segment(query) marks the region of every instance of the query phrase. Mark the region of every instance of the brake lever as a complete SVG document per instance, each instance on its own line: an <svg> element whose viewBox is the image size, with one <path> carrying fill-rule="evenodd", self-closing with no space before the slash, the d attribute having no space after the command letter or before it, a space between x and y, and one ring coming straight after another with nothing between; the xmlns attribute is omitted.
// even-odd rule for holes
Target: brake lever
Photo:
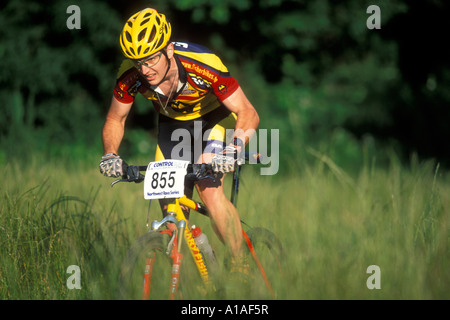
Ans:
<svg viewBox="0 0 450 320"><path fill-rule="evenodd" d="M126 175L122 176L122 178L116 180L111 183L111 187L120 182L132 182L139 183L145 180L145 175L144 175L139 172L139 167L135 166L128 166Z"/></svg>
<svg viewBox="0 0 450 320"><path fill-rule="evenodd" d="M118 179L114 181L110 184L112 188L115 184L116 184L120 182L127 182L130 180L124 179Z"/></svg>

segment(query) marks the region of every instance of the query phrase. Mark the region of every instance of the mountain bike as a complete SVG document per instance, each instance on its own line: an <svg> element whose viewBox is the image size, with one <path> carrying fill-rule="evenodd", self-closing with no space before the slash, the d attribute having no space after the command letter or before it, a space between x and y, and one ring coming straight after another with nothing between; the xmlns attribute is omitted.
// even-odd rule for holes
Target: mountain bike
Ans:
<svg viewBox="0 0 450 320"><path fill-rule="evenodd" d="M130 249L122 265L119 282L118 299L191 299L210 298L214 299L223 297L223 288L227 281L220 277L222 271L214 252L208 255L200 250L192 231L199 226L190 226L182 206L208 217L208 209L200 202L195 201L184 195L184 186L187 181L199 181L205 179L219 179L209 164L191 164L185 161L173 160L150 162L147 166L128 166L126 176L114 181L111 186L119 182L144 182L144 198L150 200L147 221L148 232L141 236ZM264 298L276 298L277 291L272 284L281 273L284 253L281 243L271 230L264 228L251 228L241 220L243 226L251 229L243 232L246 250L252 267L250 279L239 279L239 286L247 282L253 293L256 287ZM166 199L169 203L165 214L161 220L155 220L149 224L150 207L152 199ZM230 201L236 206L241 170L240 164L234 170ZM191 259L185 259L186 252L190 252ZM250 159L247 153L246 160Z"/></svg>

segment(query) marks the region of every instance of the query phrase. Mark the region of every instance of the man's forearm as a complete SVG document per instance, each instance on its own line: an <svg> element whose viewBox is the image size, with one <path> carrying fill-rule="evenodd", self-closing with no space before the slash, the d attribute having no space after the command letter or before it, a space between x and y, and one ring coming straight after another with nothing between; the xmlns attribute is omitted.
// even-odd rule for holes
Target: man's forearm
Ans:
<svg viewBox="0 0 450 320"><path fill-rule="evenodd" d="M102 133L103 149L104 147L104 154L113 153L118 154L119 147L124 135L124 125L119 121L107 118L104 125Z"/></svg>
<svg viewBox="0 0 450 320"><path fill-rule="evenodd" d="M233 138L237 138L241 140L245 146L256 132L259 125L259 116L254 108L250 108L240 111L237 115L237 120L235 126L235 130Z"/></svg>

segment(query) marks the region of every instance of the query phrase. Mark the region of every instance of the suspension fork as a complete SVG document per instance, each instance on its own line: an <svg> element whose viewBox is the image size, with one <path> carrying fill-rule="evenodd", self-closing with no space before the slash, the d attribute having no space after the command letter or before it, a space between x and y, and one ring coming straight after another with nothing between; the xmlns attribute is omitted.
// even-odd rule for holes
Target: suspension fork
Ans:
<svg viewBox="0 0 450 320"><path fill-rule="evenodd" d="M171 249L165 253L169 254L172 261L171 275L169 286L169 299L174 300L178 291L179 281L180 277L181 265L183 258L181 251L182 242L187 224L184 216L179 216L178 212L182 212L178 200L174 200L172 203L168 204L167 212L168 214L161 222L155 221L151 224L151 230L158 230L164 223L168 223L167 228L159 232L162 234L167 234L172 237L172 238L167 249ZM155 253L153 252L150 257L146 258L144 278L144 287L142 299L147 301L150 297L151 282L153 271L153 265L156 259ZM147 217L147 226L149 227L148 223L149 219Z"/></svg>
<svg viewBox="0 0 450 320"><path fill-rule="evenodd" d="M183 255L180 251L184 232L186 226L186 222L183 220L181 220L178 227L178 231L174 242L172 247L171 258L173 262L172 267L170 284L169 293L169 300L175 300L177 291L178 291L180 273L181 269L181 264L183 259Z"/></svg>
<svg viewBox="0 0 450 320"><path fill-rule="evenodd" d="M173 301L176 297L176 294L178 290L181 269L181 265L183 258L181 251L182 242L187 224L183 213L182 212L178 199L177 199L172 203L168 204L167 210L168 214L175 214L179 222L176 231L175 237L173 242L170 256L172 260L172 264L170 284L169 291L169 299Z"/></svg>
<svg viewBox="0 0 450 320"><path fill-rule="evenodd" d="M150 296L151 285L151 281L153 272L153 265L155 261L155 252L152 252L151 257L147 258L146 259L145 267L144 280L144 288L142 298L142 300L149 300Z"/></svg>
<svg viewBox="0 0 450 320"><path fill-rule="evenodd" d="M153 267L155 262L157 258L155 252L151 252L150 256L145 259L144 281L142 297L142 300L150 300L151 284L153 272ZM173 234L170 230L166 229L159 232L162 234L166 234L170 236Z"/></svg>

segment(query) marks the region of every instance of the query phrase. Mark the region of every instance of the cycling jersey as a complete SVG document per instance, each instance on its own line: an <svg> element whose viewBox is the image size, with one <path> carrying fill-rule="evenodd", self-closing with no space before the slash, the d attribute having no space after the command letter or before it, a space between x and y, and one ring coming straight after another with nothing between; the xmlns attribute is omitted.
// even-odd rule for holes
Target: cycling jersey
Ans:
<svg viewBox="0 0 450 320"><path fill-rule="evenodd" d="M120 67L116 85L114 89L114 95L117 100L124 103L132 103L136 94L140 93L148 99L153 101L155 110L170 118L183 121L196 119L218 108L223 100L229 97L239 86L238 82L230 74L220 58L205 47L192 43L174 42L175 54L175 60L178 66L179 74L179 83L174 98L167 102L167 98L159 88L150 85L134 66L132 60L125 60Z"/></svg>

